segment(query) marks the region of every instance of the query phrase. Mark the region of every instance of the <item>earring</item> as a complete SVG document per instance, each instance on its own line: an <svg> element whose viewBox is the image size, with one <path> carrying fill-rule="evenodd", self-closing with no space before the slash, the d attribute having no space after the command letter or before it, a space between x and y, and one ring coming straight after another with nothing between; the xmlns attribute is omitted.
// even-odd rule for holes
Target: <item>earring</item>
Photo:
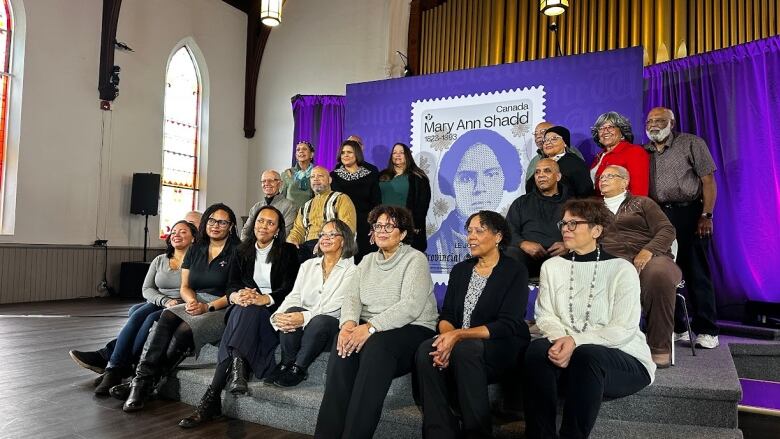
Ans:
<svg viewBox="0 0 780 439"><path fill-rule="evenodd" d="M278 236L278 232L274 235L274 239L276 239Z"/></svg>

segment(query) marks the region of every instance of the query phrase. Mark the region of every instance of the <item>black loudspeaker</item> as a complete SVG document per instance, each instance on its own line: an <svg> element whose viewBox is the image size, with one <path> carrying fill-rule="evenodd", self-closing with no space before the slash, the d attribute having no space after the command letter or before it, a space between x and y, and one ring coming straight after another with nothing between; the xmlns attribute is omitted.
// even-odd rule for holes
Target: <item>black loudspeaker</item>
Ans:
<svg viewBox="0 0 780 439"><path fill-rule="evenodd" d="M130 211L131 214L147 215L157 216L158 212L159 199L161 182L161 178L160 174L146 173L134 173L133 178Z"/></svg>

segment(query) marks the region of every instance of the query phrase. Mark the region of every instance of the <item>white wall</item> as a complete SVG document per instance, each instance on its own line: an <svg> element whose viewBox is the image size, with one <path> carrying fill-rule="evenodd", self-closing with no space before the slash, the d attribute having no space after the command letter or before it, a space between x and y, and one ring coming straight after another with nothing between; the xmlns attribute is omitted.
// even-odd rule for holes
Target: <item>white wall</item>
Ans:
<svg viewBox="0 0 780 439"><path fill-rule="evenodd" d="M263 56L257 94L256 135L250 141L247 174L247 208L260 197L259 174L265 168L284 169L290 166L293 137L293 121L290 98L297 94L329 94L342 95L346 93L346 84L387 78L392 73L400 72L395 50L406 52L406 30L408 24L409 0L296 0L285 3L281 25L272 31Z"/></svg>
<svg viewBox="0 0 780 439"><path fill-rule="evenodd" d="M184 38L191 37L205 58L209 81L208 170L201 178L208 203L223 201L240 212L246 203L246 168L248 141L242 135L246 15L219 0L136 0L122 2L117 38L135 48L135 53L116 53L115 61L122 69L119 96L110 112L100 111L97 88L100 44L102 0L26 0L25 4L27 29L14 234L0 236L0 243L90 244L97 237L108 239L111 246L143 245L143 217L129 214L130 187L133 172L161 172L162 117L165 69L171 50ZM157 217L150 217L150 242L156 246ZM104 187L100 198L100 173L101 143L103 143Z"/></svg>

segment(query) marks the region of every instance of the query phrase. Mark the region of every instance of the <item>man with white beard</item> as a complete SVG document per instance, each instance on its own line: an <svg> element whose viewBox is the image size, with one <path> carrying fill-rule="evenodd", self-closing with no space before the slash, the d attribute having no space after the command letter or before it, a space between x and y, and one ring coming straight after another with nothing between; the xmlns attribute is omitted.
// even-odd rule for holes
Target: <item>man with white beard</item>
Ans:
<svg viewBox="0 0 780 439"><path fill-rule="evenodd" d="M719 346L715 299L707 257L713 231L713 211L716 198L716 186L714 176L715 164L704 140L693 134L674 132L675 115L669 108L657 107L649 112L646 121L646 134L651 141L644 146L650 155L650 197L660 205L675 228L678 245L677 262L683 273L693 314L692 329L697 335L695 343L703 348L714 348ZM688 334L684 330L684 323L679 321L675 323L675 339L687 340Z"/></svg>

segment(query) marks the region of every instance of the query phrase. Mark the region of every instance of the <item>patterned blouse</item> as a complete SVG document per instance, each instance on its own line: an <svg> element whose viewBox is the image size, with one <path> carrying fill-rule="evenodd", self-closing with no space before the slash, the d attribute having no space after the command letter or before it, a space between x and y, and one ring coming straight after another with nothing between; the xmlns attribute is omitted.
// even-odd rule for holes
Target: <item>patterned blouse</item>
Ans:
<svg viewBox="0 0 780 439"><path fill-rule="evenodd" d="M484 277L477 273L476 266L475 266L472 272L472 274L464 301L464 305L463 324L461 328L466 329L470 328L470 321L471 315L486 285L488 277Z"/></svg>

